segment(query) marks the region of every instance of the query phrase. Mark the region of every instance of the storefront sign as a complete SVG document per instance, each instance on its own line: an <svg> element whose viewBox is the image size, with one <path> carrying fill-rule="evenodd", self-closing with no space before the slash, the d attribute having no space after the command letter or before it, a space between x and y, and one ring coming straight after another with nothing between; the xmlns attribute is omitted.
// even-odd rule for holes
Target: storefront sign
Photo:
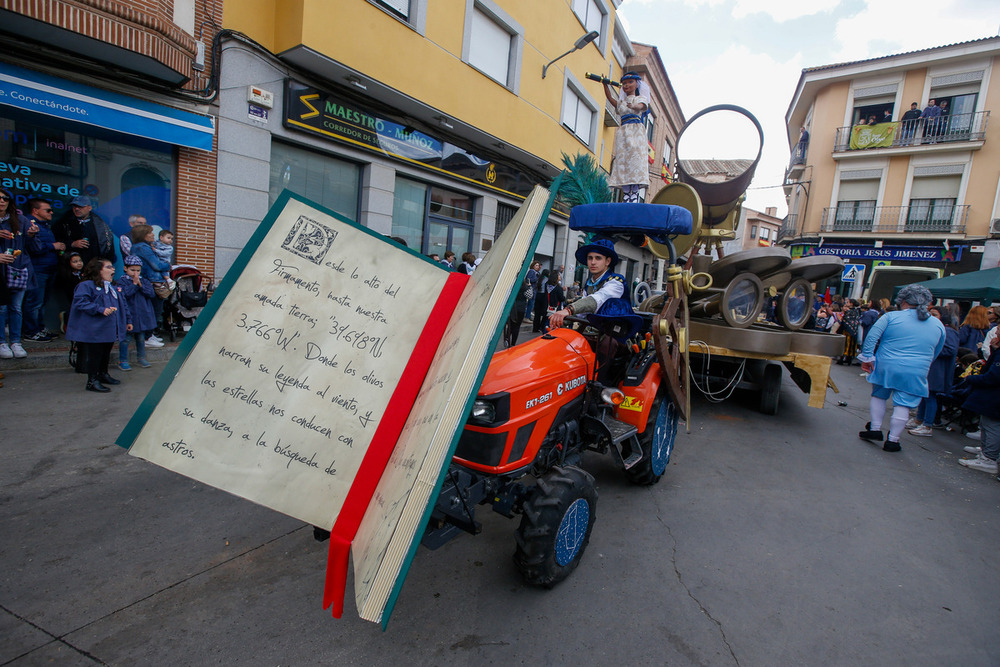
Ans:
<svg viewBox="0 0 1000 667"><path fill-rule="evenodd" d="M925 247L905 246L889 246L878 248L867 246L839 245L825 244L821 247L811 246L798 246L792 249L792 257L806 257L820 255L838 256L844 259L860 259L894 261L955 262L960 261L964 246L953 246L948 249L938 246Z"/></svg>
<svg viewBox="0 0 1000 667"><path fill-rule="evenodd" d="M538 180L506 165L480 157L458 146L429 135L383 113L371 111L335 93L319 90L292 80L287 80L284 109L284 125L292 129L346 142L475 181L518 195L527 195Z"/></svg>
<svg viewBox="0 0 1000 667"><path fill-rule="evenodd" d="M859 125L852 128L850 143L850 148L855 150L859 149L879 147L890 147L892 146L899 123L895 122L881 123L873 125Z"/></svg>
<svg viewBox="0 0 1000 667"><path fill-rule="evenodd" d="M0 104L65 120L103 128L167 143L211 151L215 131L213 118L138 99L0 63Z"/></svg>

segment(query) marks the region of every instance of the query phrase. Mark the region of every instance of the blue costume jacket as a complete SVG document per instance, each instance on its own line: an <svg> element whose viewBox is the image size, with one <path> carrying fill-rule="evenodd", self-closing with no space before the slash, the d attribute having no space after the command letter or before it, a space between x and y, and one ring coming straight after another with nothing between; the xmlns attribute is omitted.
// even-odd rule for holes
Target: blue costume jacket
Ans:
<svg viewBox="0 0 1000 667"><path fill-rule="evenodd" d="M916 309L906 309L886 313L877 320L864 340L862 353L858 358L863 362L874 360L875 365L867 380L873 384L923 397L928 396L928 374L931 363L942 350L946 339L945 327L937 318L931 317L922 321L918 319Z"/></svg>
<svg viewBox="0 0 1000 667"><path fill-rule="evenodd" d="M156 319L152 303L155 293L151 282L140 277L140 285L136 286L128 275L119 277L115 283L124 297L129 309L133 326L133 333L151 331L156 328Z"/></svg>
<svg viewBox="0 0 1000 667"><path fill-rule="evenodd" d="M66 338L71 341L89 343L106 343L124 340L128 334L127 325L131 323L131 318L126 301L116 285L111 284L98 288L92 280L84 280L76 287L71 307L70 319L66 332ZM108 307L114 307L118 310L107 317L102 312Z"/></svg>

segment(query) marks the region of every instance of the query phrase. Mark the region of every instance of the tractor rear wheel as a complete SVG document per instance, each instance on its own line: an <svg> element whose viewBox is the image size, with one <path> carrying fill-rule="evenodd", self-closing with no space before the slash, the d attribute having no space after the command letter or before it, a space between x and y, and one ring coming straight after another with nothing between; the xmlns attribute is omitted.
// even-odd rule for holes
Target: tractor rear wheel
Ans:
<svg viewBox="0 0 1000 667"><path fill-rule="evenodd" d="M514 561L525 580L531 584L550 588L564 579L576 568L588 543L596 516L597 493L592 476L581 469L573 466L557 467L539 479L523 506L523 517L516 534L516 546Z"/></svg>
<svg viewBox="0 0 1000 667"><path fill-rule="evenodd" d="M679 416L673 401L661 395L656 398L651 409L651 420L647 422L646 430L638 436L643 453L639 462L624 472L632 484L648 486L658 483L667 468L676 437Z"/></svg>

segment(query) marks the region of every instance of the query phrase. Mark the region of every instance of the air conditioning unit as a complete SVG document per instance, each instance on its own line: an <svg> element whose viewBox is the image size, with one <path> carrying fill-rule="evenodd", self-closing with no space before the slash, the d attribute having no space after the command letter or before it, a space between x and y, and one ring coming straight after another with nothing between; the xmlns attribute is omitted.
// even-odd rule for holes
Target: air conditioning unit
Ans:
<svg viewBox="0 0 1000 667"><path fill-rule="evenodd" d="M991 221L989 230L990 236L995 238L1000 237L1000 218L996 218Z"/></svg>

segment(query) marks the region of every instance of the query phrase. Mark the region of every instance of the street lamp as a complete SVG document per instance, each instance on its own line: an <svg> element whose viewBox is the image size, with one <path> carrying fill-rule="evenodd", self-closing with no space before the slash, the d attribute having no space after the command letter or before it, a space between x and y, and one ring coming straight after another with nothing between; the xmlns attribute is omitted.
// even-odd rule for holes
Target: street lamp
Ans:
<svg viewBox="0 0 1000 667"><path fill-rule="evenodd" d="M576 51L581 49L588 44L594 41L599 36L599 32L595 30L590 32L578 39L575 43L573 48L552 60L543 67L542 76L543 80L546 76L548 67L560 59Z"/></svg>

